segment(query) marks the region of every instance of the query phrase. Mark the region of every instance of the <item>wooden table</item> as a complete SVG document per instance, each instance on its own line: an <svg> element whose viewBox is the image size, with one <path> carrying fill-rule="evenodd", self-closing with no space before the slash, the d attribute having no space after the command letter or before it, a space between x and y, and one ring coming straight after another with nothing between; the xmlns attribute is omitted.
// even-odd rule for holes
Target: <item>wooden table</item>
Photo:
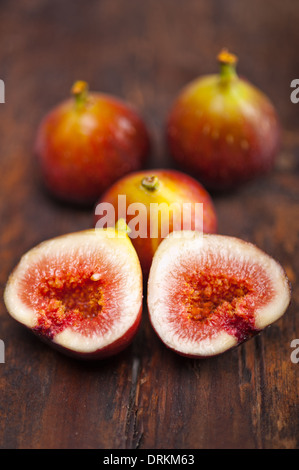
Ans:
<svg viewBox="0 0 299 470"><path fill-rule="evenodd" d="M200 74L217 71L215 56L224 45L239 55L239 72L266 92L277 107L283 127L283 147L273 174L235 192L214 198L221 233L237 236L253 242L279 260L285 268L293 285L292 303L284 317L261 334L234 350L208 360L191 360L180 357L166 349L151 329L145 308L142 326L135 341L125 352L114 358L96 363L79 362L68 358L49 348L11 319L1 301L0 338L5 342L5 364L0 364L0 448L102 448L107 449L298 448L298 379L299 365L291 361L291 341L299 336L298 324L299 228L299 106L290 102L291 80L298 77L299 5L291 0L252 1L156 0L131 0L73 1L1 1L0 77L5 81L5 104L0 104L1 182L0 280L2 294L9 273L26 250L43 240L61 234L90 227L93 219L92 210L72 207L55 202L42 190L32 149L37 125L48 109L68 95L71 84L77 79L88 80L91 88L114 94L131 102L139 108L151 131L153 143L150 167L171 167L171 161L165 150L163 128L167 112L173 99L182 86Z"/></svg>

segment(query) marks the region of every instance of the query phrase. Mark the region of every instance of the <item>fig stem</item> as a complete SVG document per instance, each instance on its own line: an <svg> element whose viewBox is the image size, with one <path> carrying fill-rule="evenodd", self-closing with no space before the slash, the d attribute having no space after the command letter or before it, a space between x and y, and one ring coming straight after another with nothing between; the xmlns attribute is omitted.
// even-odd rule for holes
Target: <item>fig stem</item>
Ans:
<svg viewBox="0 0 299 470"><path fill-rule="evenodd" d="M238 62L237 56L231 53L226 49L224 49L217 55L218 62L220 66L220 75L221 81L226 82L232 80L232 79L237 77L236 68L237 60Z"/></svg>
<svg viewBox="0 0 299 470"><path fill-rule="evenodd" d="M153 175L149 176L147 176L142 179L141 184L144 188L150 191L155 191L158 189L159 185L159 180L157 176Z"/></svg>
<svg viewBox="0 0 299 470"><path fill-rule="evenodd" d="M88 86L87 82L80 80L74 83L72 87L71 92L73 96L75 99L76 106L78 109L80 108L86 103L88 95Z"/></svg>

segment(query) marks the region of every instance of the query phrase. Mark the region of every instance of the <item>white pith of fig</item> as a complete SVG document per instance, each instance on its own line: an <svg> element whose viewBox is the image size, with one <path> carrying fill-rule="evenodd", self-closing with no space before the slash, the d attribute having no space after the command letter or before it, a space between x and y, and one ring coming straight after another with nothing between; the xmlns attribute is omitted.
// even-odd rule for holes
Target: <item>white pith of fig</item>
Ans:
<svg viewBox="0 0 299 470"><path fill-rule="evenodd" d="M222 235L207 235L196 232L174 232L162 241L154 257L148 280L148 306L151 323L155 331L166 346L182 355L193 357L201 357L217 355L243 342L277 320L285 313L290 301L290 286L284 270L278 262L252 244L236 238Z"/></svg>
<svg viewBox="0 0 299 470"><path fill-rule="evenodd" d="M40 337L67 354L87 358L101 358L116 354L127 346L136 334L141 319L142 305L142 275L139 260L128 236L113 229L96 229L83 231L65 235L43 242L26 253L10 276L5 289L4 300L8 311L13 318L30 329Z"/></svg>

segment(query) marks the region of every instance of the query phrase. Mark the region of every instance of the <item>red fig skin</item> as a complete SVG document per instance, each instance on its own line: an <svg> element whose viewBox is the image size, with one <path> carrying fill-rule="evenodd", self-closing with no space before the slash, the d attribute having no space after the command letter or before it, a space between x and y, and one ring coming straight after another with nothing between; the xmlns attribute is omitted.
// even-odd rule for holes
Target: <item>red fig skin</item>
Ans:
<svg viewBox="0 0 299 470"><path fill-rule="evenodd" d="M155 221L150 221L150 203L156 203L160 204L165 202L169 205L173 203L203 203L203 231L206 233L216 233L218 224L216 211L211 197L204 187L197 181L188 175L175 170L163 169L156 169L137 172L135 172L125 176L109 188L98 202L106 202L111 204L115 207L116 220L121 216L118 213L118 195L125 195L127 207L133 203L141 203L145 205L147 209L147 234L146 238L137 237L131 239L134 247L138 255L144 276L148 276L153 256L159 244L162 240L161 233L161 220L159 223L159 236L156 238L150 237L150 227ZM142 181L147 178L151 179L153 176L157 178L158 184L156 189L147 189L146 184L143 186ZM195 220L193 211L191 224L193 231L195 228ZM127 221L128 226L135 215L127 215ZM170 216L169 232L173 231L172 220ZM116 223L112 219L107 225L112 226ZM96 215L95 220L95 226L100 217Z"/></svg>
<svg viewBox="0 0 299 470"><path fill-rule="evenodd" d="M168 148L175 161L184 169L200 179L209 190L222 190L233 189L248 181L266 174L273 168L280 145L280 124L276 110L266 95L247 81L238 77L235 70L236 57L224 51L218 57L220 65L220 74L203 76L195 80L184 88L175 101L169 114L166 129Z"/></svg>
<svg viewBox="0 0 299 470"><path fill-rule="evenodd" d="M74 97L63 102L50 111L40 123L37 133L35 145L35 151L40 165L42 177L45 185L52 194L60 199L74 203L91 204L113 183L125 174L142 168L146 160L150 146L150 138L144 122L134 109L126 103L112 96L93 92L87 93L87 84L83 82L76 82L72 90Z"/></svg>

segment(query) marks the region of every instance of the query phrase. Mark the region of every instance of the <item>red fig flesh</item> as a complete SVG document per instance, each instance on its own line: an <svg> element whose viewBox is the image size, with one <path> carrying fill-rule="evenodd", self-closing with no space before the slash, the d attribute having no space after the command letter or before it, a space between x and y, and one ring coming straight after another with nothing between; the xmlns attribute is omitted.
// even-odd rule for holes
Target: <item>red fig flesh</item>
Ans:
<svg viewBox="0 0 299 470"><path fill-rule="evenodd" d="M131 341L136 333L140 323L142 307L142 277L140 265L137 255L127 235L112 229L105 230L89 230L66 235L44 242L32 249L24 255L10 277L5 290L4 299L10 315L23 325L29 328L40 337L67 354L85 358L101 358L115 354L126 347Z"/></svg>
<svg viewBox="0 0 299 470"><path fill-rule="evenodd" d="M197 232L186 231L184 232L174 232L160 244L155 254L150 272L148 284L148 304L151 323L162 341L170 348L180 354L192 357L212 356L223 352L243 342L256 334L282 316L290 303L290 290L288 281L280 264L252 244L235 238L221 235L202 235Z"/></svg>

